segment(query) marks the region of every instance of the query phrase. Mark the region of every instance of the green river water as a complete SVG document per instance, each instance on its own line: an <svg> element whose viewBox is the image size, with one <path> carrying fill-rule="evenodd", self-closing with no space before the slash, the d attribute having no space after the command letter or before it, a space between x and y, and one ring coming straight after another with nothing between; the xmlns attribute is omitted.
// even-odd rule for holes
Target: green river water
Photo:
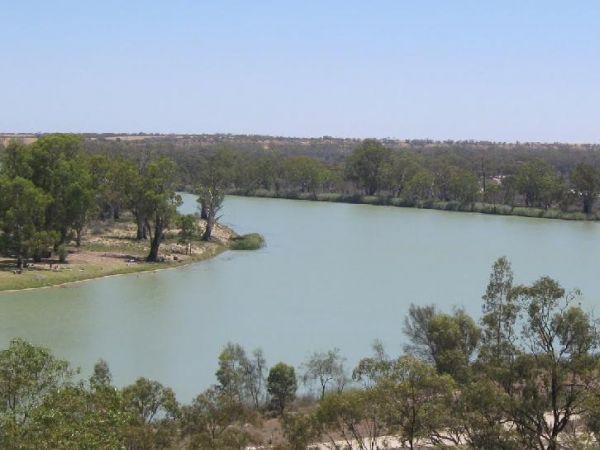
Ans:
<svg viewBox="0 0 600 450"><path fill-rule="evenodd" d="M597 259L600 254L600 225L593 223L556 221L387 207L233 197L226 199L223 221L240 233L259 232L265 236L268 246L256 252L227 252L214 259L178 269L102 279L66 287L0 295L0 344L5 347L10 338L19 336L52 349L58 355L81 367L86 377L97 358L107 359L117 384L131 383L138 375L156 379L174 388L180 399L186 401L213 383L219 349L228 341L241 343L249 350L261 346L270 365L281 360L297 365L312 351L340 347L349 367L369 352L372 340L381 338L390 354L400 353L403 344L402 323L409 304L435 303L445 310L459 304L477 316L492 262L502 254L511 258L518 282L529 282L543 274L555 277L568 289L579 287L583 292L582 302L589 308L600 305L600 286ZM196 208L193 196L185 195L184 211L191 212Z"/></svg>

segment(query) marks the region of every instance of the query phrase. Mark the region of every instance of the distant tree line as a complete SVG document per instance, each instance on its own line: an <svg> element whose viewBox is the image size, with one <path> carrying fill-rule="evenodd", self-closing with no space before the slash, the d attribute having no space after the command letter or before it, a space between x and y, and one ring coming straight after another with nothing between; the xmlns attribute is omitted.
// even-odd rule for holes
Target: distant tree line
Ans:
<svg viewBox="0 0 600 450"><path fill-rule="evenodd" d="M220 152L227 152L229 168L220 178L224 191L247 195L268 195L306 198L324 196L329 199L336 195L349 200L354 196L378 197L382 202L410 206L426 206L434 203L449 204L448 208L479 204L491 205L486 210L499 211L503 205L567 212L578 212L590 218L596 213L596 200L600 191L600 147L592 145L496 143L467 141L453 142L333 139L335 138L301 139L217 135L209 136L170 138L165 136L131 142L101 139L85 140L87 151L129 156L147 152L169 156L178 165L178 180L182 189L195 189L209 168L211 157Z"/></svg>
<svg viewBox="0 0 600 450"><path fill-rule="evenodd" d="M381 343L375 342L373 354L360 360L352 372L346 370L345 360L337 349L313 353L297 368L281 362L269 367L261 349L249 353L238 344L228 343L219 354L215 384L186 405L179 404L172 389L144 377L121 389L114 387L107 363L99 360L89 380L79 381L70 365L46 351L16 338L0 355L0 446L4 448L101 448L156 449L163 448L242 449L253 444L282 449L303 449L320 442L335 448L370 450L385 448L454 447L480 449L592 449L600 445L600 346L596 320L578 304L578 291L567 292L554 280L545 276L529 285L515 285L510 263L505 257L495 261L483 299L482 317L477 322L463 310L441 311L434 306L411 306L403 327L408 341L401 356L389 357ZM297 398L300 384L314 397ZM268 432L261 432L266 419L274 419L278 425L274 428L271 420Z"/></svg>

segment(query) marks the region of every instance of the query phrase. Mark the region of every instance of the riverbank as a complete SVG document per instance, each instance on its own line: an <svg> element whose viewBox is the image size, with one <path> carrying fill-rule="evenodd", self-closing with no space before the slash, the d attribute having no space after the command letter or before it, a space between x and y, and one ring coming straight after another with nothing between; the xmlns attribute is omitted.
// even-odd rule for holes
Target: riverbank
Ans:
<svg viewBox="0 0 600 450"><path fill-rule="evenodd" d="M56 286L61 286L111 276L153 271L184 266L212 258L229 249L240 238L234 231L225 226L217 225L213 232L214 239L210 242L194 240L189 247L178 242L178 230L169 230L160 248L161 262L152 263L144 261L148 251L149 242L135 240L135 225L126 221L107 224L95 224L84 238L80 247L68 246L67 262L61 262L57 259L48 259L38 263L32 263L20 272L16 270L14 259L6 258L0 259L0 292L10 292Z"/></svg>
<svg viewBox="0 0 600 450"><path fill-rule="evenodd" d="M264 190L257 190L253 191L232 191L232 195L263 198L278 198L283 199L341 203L377 205L448 211L476 213L509 216L516 216L534 218L567 220L574 221L600 221L600 210L588 216L581 212L575 211L565 211L555 208L538 208L485 203L481 202L465 203L454 201L435 201L413 202L397 197L381 196L354 195L334 193L316 193L278 192Z"/></svg>

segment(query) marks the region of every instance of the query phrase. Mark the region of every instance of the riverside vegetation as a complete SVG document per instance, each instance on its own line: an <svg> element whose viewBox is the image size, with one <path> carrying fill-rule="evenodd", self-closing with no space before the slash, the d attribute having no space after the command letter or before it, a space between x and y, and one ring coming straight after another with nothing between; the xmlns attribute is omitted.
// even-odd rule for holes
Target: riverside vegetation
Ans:
<svg viewBox="0 0 600 450"><path fill-rule="evenodd" d="M577 304L578 291L567 292L554 280L544 276L530 285L515 285L509 260L501 258L495 262L483 298L482 315L478 323L463 310L439 311L433 306L412 306L403 324L407 340L403 355L389 357L380 343L375 343L373 355L363 358L350 373L345 367L345 360L336 349L311 354L299 368L280 362L269 367L261 349L249 353L237 344L227 343L217 361L216 384L197 396L190 404L180 405L171 389L144 377L123 388L114 387L107 363L100 359L88 380L82 380L67 362L56 358L47 350L16 339L0 355L0 445L4 448L110 448L147 449L174 448L223 449L267 448L282 449L362 449L445 447L485 449L596 449L600 442L600 368L598 331L595 319Z"/></svg>
<svg viewBox="0 0 600 450"><path fill-rule="evenodd" d="M85 151L83 137L72 135L48 135L27 146L12 140L3 151L0 178L0 252L4 258L0 262L0 290L45 286L115 274L152 270L200 260L213 256L228 248L240 249L261 247L263 238L253 236L246 238L236 236L233 231L217 224L224 196L223 179L228 169L217 162L204 170L196 188L201 214L179 215L178 210L182 200L176 189L179 177L176 164L167 157L156 155L138 155L132 158L113 158L109 155L92 155Z"/></svg>
<svg viewBox="0 0 600 450"><path fill-rule="evenodd" d="M260 136L208 135L132 135L126 136L88 135L84 145L90 153L108 153L114 155L133 155L151 152L169 156L179 167L182 186L195 187L213 155L227 148L230 167L227 191L244 195L377 204L536 217L578 220L594 220L598 218L596 200L600 187L600 147L596 145L479 142L475 141L419 141L338 139L329 137L307 139Z"/></svg>
<svg viewBox="0 0 600 450"><path fill-rule="evenodd" d="M113 163L124 160L133 162L139 168L149 158L166 157L176 165L175 182L179 189L199 193L210 204L215 186L219 188L215 200L219 200L221 193L255 196L399 206L571 220L596 220L598 216L596 201L600 188L600 147L596 145L517 143L513 144L470 141L418 141L337 139L329 137L305 139L258 136L208 135L109 135L88 134L80 136L80 146L87 155L107 158ZM4 137L8 150L18 142ZM21 136L20 138L35 142L37 136ZM211 209L204 208L203 218L208 219L205 213Z"/></svg>

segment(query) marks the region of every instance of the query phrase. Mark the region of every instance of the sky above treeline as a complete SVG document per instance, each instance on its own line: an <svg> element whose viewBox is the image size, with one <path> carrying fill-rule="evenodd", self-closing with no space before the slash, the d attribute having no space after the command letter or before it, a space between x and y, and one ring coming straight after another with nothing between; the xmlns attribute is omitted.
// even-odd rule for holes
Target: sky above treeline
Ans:
<svg viewBox="0 0 600 450"><path fill-rule="evenodd" d="M596 1L540 1L320 0L285 1L117 0L90 1L80 0L0 0L0 132L102 132L233 133L293 136L386 137L413 139L480 139L500 141L600 142L600 3Z"/></svg>

